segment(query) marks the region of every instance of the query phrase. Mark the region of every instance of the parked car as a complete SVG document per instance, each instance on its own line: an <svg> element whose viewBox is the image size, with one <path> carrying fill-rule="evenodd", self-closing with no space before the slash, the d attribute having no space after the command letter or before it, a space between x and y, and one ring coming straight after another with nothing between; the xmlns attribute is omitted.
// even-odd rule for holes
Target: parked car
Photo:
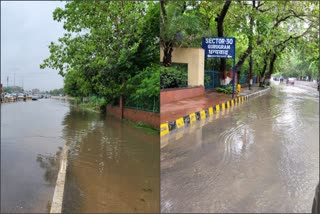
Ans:
<svg viewBox="0 0 320 214"><path fill-rule="evenodd" d="M18 96L18 98L23 99L24 98L24 94L23 93L19 93Z"/></svg>
<svg viewBox="0 0 320 214"><path fill-rule="evenodd" d="M5 94L4 98L12 98L12 95L10 94Z"/></svg>

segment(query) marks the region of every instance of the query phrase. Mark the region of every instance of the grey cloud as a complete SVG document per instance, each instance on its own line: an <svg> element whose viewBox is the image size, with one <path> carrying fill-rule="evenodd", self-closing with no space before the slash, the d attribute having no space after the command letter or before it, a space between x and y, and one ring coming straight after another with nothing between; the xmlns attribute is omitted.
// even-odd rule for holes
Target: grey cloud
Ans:
<svg viewBox="0 0 320 214"><path fill-rule="evenodd" d="M42 90L50 90L55 88L59 88L63 86L63 78L56 73L58 72L50 69L40 70L39 65L43 60L49 56L48 44L49 45L51 41L57 41L57 39L63 35L64 31L61 23L53 21L52 13L56 7L63 7L64 2L52 1L53 2L43 1L25 1L8 2L1 2L1 82L6 86L7 84L6 80L9 75L9 85L13 85L14 81L14 72L15 74L15 84L21 86L23 81L24 88L27 89L38 88Z"/></svg>

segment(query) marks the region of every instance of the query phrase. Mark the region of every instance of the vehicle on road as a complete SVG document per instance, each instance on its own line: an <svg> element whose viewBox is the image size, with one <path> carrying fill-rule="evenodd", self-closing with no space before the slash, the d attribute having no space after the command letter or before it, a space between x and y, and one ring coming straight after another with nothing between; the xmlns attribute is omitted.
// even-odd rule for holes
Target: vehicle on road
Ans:
<svg viewBox="0 0 320 214"><path fill-rule="evenodd" d="M36 101L37 100L39 99L38 95L32 95L32 100Z"/></svg>
<svg viewBox="0 0 320 214"><path fill-rule="evenodd" d="M7 94L3 97L6 98L12 98L12 95L11 94Z"/></svg>
<svg viewBox="0 0 320 214"><path fill-rule="evenodd" d="M288 86L289 83L290 85L294 85L296 78L288 78L286 82Z"/></svg>
<svg viewBox="0 0 320 214"><path fill-rule="evenodd" d="M283 83L287 80L283 77L280 77L279 79L280 83Z"/></svg>
<svg viewBox="0 0 320 214"><path fill-rule="evenodd" d="M19 93L18 96L19 99L23 99L24 98L24 94L23 93Z"/></svg>

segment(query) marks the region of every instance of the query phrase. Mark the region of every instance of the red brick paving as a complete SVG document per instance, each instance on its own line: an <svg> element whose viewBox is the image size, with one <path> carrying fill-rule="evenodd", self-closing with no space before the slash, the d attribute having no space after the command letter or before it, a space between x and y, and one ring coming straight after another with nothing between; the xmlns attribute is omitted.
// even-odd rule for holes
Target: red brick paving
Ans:
<svg viewBox="0 0 320 214"><path fill-rule="evenodd" d="M228 94L220 93L213 91L209 91L211 92L206 92L205 95L186 99L165 104L161 105L160 110L160 123L170 122L194 112L202 110L216 105L227 101L232 99L232 94ZM243 91L249 92L247 87L245 87L240 90ZM235 98L240 95L235 94ZM256 90L252 90L252 92L257 90L259 89L254 89Z"/></svg>
<svg viewBox="0 0 320 214"><path fill-rule="evenodd" d="M187 115L194 112L199 111L224 102L232 99L232 95L230 94L226 94L215 92L209 92L211 93L206 93L205 95L178 101L161 105L160 112L161 110L160 116L160 120L161 124L167 122L172 121L179 118Z"/></svg>

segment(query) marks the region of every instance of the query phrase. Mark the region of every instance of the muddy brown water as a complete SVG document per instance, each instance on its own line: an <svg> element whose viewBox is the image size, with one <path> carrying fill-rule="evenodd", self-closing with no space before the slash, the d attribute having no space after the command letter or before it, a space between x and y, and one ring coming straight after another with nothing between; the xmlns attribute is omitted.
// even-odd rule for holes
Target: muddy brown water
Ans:
<svg viewBox="0 0 320 214"><path fill-rule="evenodd" d="M66 116L64 121L65 127L64 134L70 149L68 164L65 196L63 212L78 212L103 213L110 212L114 213L125 212L125 213L132 212L159 212L160 207L159 200L160 191L159 134L148 134L142 129L135 128L115 119L93 113L84 112L76 108Z"/></svg>
<svg viewBox="0 0 320 214"><path fill-rule="evenodd" d="M317 90L312 88L300 88L296 86L277 85L272 88L270 94L257 97L230 110L202 126L198 125L194 128L189 127L184 130L184 135L176 140L172 140L161 151L161 212L202 212L221 213L234 212L238 213L263 212L310 213L316 186L319 181L319 94ZM171 139L178 133L172 133Z"/></svg>
<svg viewBox="0 0 320 214"><path fill-rule="evenodd" d="M1 104L1 212L19 212L23 213L32 212L42 213L49 212L59 165L59 155L64 144L70 146L66 183L63 212L68 213L88 212L92 213L105 212L159 212L159 193L160 189L159 172L159 135L146 132L144 129L139 129L106 115L81 110L72 106L69 102L51 99L42 99L38 101L32 101Z"/></svg>

